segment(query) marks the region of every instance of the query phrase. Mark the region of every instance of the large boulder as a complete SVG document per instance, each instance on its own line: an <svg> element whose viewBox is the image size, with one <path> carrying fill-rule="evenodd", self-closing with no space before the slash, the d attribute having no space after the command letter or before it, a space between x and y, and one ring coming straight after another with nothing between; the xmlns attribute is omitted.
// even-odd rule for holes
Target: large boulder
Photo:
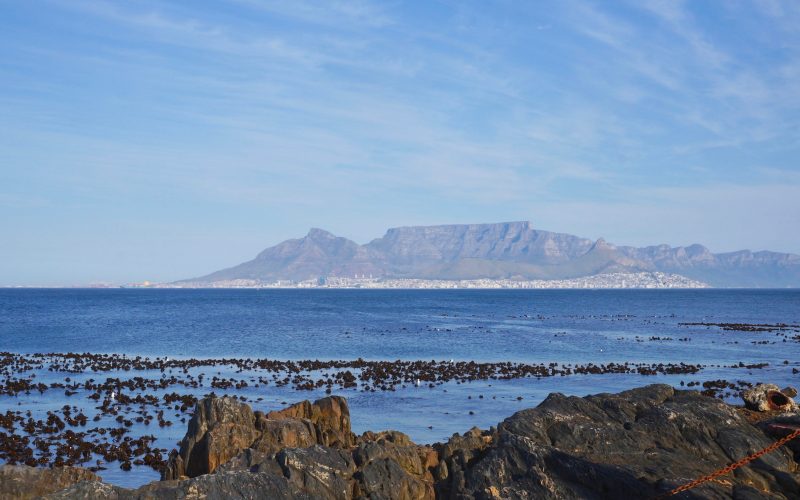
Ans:
<svg viewBox="0 0 800 500"><path fill-rule="evenodd" d="M444 456L464 455L468 460L444 460L448 469L439 485L439 490L453 496L484 498L638 498L655 496L729 464L771 444L772 440L746 421L734 407L692 391L675 391L667 385L652 385L618 394L603 394L581 398L552 394L537 408L521 411L501 423L493 443L482 450L475 439L460 451L452 450ZM790 452L784 447L726 476L725 481L708 482L692 490L689 496L717 498L743 497L755 491L770 493L776 498L790 498L800 496L800 479Z"/></svg>
<svg viewBox="0 0 800 500"><path fill-rule="evenodd" d="M97 482L101 479L89 470L77 467L57 467L49 469L37 468L21 465L1 465L0 470L0 498L18 499L22 500L40 497L61 490L79 482Z"/></svg>
<svg viewBox="0 0 800 500"><path fill-rule="evenodd" d="M235 398L209 396L198 402L194 414L189 423L188 430L180 445L178 454L172 454L163 475L163 480L176 479L184 476L193 477L213 472L216 467L238 454L241 450L249 447L260 435L255 426L255 416L251 408Z"/></svg>

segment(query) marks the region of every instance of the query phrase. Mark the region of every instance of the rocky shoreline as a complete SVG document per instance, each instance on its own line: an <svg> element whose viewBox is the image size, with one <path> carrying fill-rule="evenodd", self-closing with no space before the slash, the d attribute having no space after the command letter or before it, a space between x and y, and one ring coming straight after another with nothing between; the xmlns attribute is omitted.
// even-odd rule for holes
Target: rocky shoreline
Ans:
<svg viewBox="0 0 800 500"><path fill-rule="evenodd" d="M57 353L24 354L0 353L0 396L8 397L4 412L0 412L0 462L33 466L84 466L94 473L117 467L125 471L148 469L159 471L165 466L169 448L166 443L181 436L174 433L167 439L159 429L182 428L189 419L198 400L208 395L207 389L222 391L260 408L265 408L265 386L326 394L389 392L441 388L443 394L461 385L485 380L490 390L492 383L526 378L545 379L553 377L619 375L655 376L695 375L714 366L685 363L528 364L511 362L437 361L300 360L290 361L238 358L181 359L134 357L119 354ZM700 381L675 381L676 386L701 387L704 396L733 397L752 386L751 381L723 379ZM768 367L767 363L739 363L724 367L728 370L758 370ZM497 394L474 391L465 397L493 405ZM38 397L55 399L45 412L26 405ZM517 393L505 396L519 403L524 398ZM490 425L497 420L484 420L483 425ZM282 395L278 400L283 405L288 404ZM443 434L427 442L447 438Z"/></svg>
<svg viewBox="0 0 800 500"><path fill-rule="evenodd" d="M676 390L668 385L657 384L618 393L576 397L553 393L537 407L520 411L488 430L474 428L443 443L419 446L398 431L367 432L358 437L351 432L349 408L345 399L334 395L267 413L256 411L236 398L209 396L198 401L179 450L170 454L160 480L132 490L104 483L91 471L75 467L34 468L22 465L0 466L0 498L102 498L113 499L232 498L411 498L652 498L768 446L800 424L800 414L790 396L770 388L748 393L750 409L733 406L695 391ZM674 498L799 498L800 490L800 439L796 439L719 479L705 483Z"/></svg>

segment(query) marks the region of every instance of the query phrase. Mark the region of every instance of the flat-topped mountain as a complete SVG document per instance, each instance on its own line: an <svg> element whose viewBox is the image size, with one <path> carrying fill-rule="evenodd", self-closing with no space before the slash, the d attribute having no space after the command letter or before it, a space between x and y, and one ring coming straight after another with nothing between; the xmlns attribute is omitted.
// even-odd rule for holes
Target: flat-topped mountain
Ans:
<svg viewBox="0 0 800 500"><path fill-rule="evenodd" d="M383 237L362 245L320 229L312 229L302 238L288 240L262 251L254 260L185 282L204 283L243 279L270 282L281 280L300 281L330 276L351 277L356 275L390 278L445 279L567 279L606 273L656 271L678 274L719 287L800 287L800 255L764 251L754 252L747 250L716 254L699 244L682 247L663 245L643 247L616 246L601 239L595 241L577 236L533 229L528 221L507 223L402 227L389 229Z"/></svg>

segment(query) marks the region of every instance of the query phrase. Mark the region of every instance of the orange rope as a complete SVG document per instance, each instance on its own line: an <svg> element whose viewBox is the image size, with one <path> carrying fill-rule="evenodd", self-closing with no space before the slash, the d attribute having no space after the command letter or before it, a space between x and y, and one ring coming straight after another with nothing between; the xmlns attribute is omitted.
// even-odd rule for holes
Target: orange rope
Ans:
<svg viewBox="0 0 800 500"><path fill-rule="evenodd" d="M725 467L676 488L655 498L660 499L669 497L696 487L703 483L710 481L718 477L723 476L782 446L796 437L800 436L800 427L791 433L763 449Z"/></svg>

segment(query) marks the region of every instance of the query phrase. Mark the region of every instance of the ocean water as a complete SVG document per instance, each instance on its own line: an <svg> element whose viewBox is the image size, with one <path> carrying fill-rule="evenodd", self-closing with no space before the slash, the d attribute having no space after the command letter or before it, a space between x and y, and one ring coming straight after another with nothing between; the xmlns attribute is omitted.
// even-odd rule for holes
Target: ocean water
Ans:
<svg viewBox="0 0 800 500"><path fill-rule="evenodd" d="M347 397L350 406L354 431L393 429L404 431L419 443L440 441L474 426L488 428L518 410L537 405L550 391L578 395L622 390L655 382L675 384L721 379L800 386L800 345L800 327L773 331L727 331L714 326L687 326L680 323L800 324L800 290L252 290L0 289L0 351L23 354L80 352L125 354L129 356L185 358L266 358L280 360L426 360L576 364L600 364L632 362L701 364L705 367L699 373L666 375L596 374L447 383L433 387L409 385L390 391L333 388L333 393ZM25 409L39 416L68 404L83 408L91 418L96 403L80 393L68 397L61 389L0 396L0 411ZM304 392L285 386L251 384L243 389L214 390L245 396L256 409L269 410L304 399L324 397L324 387ZM170 450L185 433L187 415L177 413L171 427L133 425L131 435L154 434L157 445ZM159 477L152 469L136 465L129 473L110 463L100 474L111 483L134 486ZM130 372L70 374L42 369L36 372L37 381L49 384L70 377L73 382L106 377L159 377L161 373ZM240 379L259 376L222 365L194 371ZM211 391L210 387L171 387L164 392L182 392L201 396ZM737 367L742 365L767 364L760 368ZM100 424L118 425L104 417Z"/></svg>

